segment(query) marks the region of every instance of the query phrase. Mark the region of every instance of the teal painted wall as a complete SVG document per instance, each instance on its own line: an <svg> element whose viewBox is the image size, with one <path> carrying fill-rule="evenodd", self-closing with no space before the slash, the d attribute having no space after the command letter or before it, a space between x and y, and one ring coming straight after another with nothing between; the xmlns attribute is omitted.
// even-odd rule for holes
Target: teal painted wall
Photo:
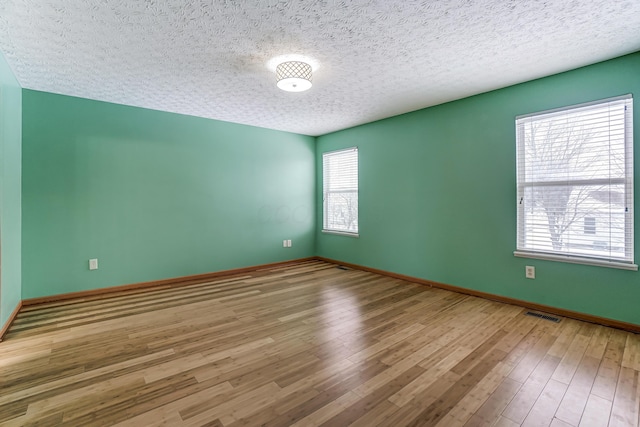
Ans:
<svg viewBox="0 0 640 427"><path fill-rule="evenodd" d="M312 137L47 93L25 90L23 96L23 299L237 268L312 256L315 252L315 141ZM88 271L89 258L99 258L99 270ZM282 248L282 239L292 239L292 248Z"/></svg>
<svg viewBox="0 0 640 427"><path fill-rule="evenodd" d="M21 297L21 132L22 110L22 90L5 60L4 56L0 52L0 265L0 329L4 325L13 311L19 304Z"/></svg>
<svg viewBox="0 0 640 427"><path fill-rule="evenodd" d="M640 324L640 274L636 272L514 257L516 237L516 219L515 116L630 93L634 94L636 106L634 115L635 141L640 140L640 52L606 62L319 137L317 141L317 215L322 215L321 156L323 152L356 145L359 149L359 190L360 238L323 234L317 231L317 255L471 289L632 323ZM635 187L640 189L640 148L635 144ZM533 280L524 278L525 265L535 265L537 278ZM636 214L636 249L640 240L640 223ZM640 200L636 189L636 209Z"/></svg>
<svg viewBox="0 0 640 427"><path fill-rule="evenodd" d="M640 275L636 272L514 257L516 230L515 153L514 116L629 93L640 95L640 52L595 65L319 137L315 138L221 122L32 91L23 91L22 298L29 298L241 267L317 255L467 288L633 323L640 324L640 312L633 303L640 298ZM320 233L321 197L321 153L355 145L360 147L360 239ZM2 316L17 303L16 293L20 292L20 272L12 272L16 286L3 287ZM3 110L3 121L19 122L19 99ZM524 279L524 265L536 266L537 279ZM2 71L3 86L17 87L13 77ZM19 183L21 173L11 161L10 179ZM88 271L87 259L99 258L100 269ZM640 138L639 104L635 113L636 139ZM12 156L19 158L19 137L11 144ZM1 205L19 211L19 192L12 194L17 203ZM281 240L292 238L292 249L282 248ZM636 166L636 188L640 188L640 172ZM10 243L19 249L20 235ZM7 258L3 251L3 284ZM9 222L20 229L19 218ZM3 154L3 178L7 170Z"/></svg>

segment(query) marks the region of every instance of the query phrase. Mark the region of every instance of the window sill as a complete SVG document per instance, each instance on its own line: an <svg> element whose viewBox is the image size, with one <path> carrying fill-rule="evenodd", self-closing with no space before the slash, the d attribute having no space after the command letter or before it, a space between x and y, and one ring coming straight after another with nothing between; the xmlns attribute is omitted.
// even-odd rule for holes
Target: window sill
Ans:
<svg viewBox="0 0 640 427"><path fill-rule="evenodd" d="M518 257L536 259L565 262L568 263L579 264L612 268L628 270L634 271L638 271L638 265L636 264L627 263L616 261L609 261L600 259L581 257L575 257L559 255L539 253L520 251L514 251L514 256Z"/></svg>
<svg viewBox="0 0 640 427"><path fill-rule="evenodd" d="M344 231L328 230L323 229L321 233L328 234L338 235L350 237L359 238L359 233L345 232Z"/></svg>

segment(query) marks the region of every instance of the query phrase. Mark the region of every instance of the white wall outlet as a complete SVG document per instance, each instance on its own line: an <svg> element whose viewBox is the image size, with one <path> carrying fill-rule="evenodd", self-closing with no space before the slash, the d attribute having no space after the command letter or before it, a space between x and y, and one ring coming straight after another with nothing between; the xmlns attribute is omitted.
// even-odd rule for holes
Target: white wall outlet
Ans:
<svg viewBox="0 0 640 427"><path fill-rule="evenodd" d="M525 269L525 277L531 279L535 279L535 267L533 266L526 266Z"/></svg>
<svg viewBox="0 0 640 427"><path fill-rule="evenodd" d="M97 270L98 268L98 259L89 259L89 270Z"/></svg>
<svg viewBox="0 0 640 427"><path fill-rule="evenodd" d="M287 240L283 240L283 247L286 248L287 246Z"/></svg>
<svg viewBox="0 0 640 427"><path fill-rule="evenodd" d="M290 247L288 248L292 247L292 242L289 238L287 241L287 247Z"/></svg>

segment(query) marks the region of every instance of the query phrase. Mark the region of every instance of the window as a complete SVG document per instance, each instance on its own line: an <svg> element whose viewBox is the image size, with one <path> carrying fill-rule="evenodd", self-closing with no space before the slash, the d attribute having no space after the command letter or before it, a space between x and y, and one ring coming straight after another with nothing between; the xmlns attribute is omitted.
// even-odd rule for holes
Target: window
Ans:
<svg viewBox="0 0 640 427"><path fill-rule="evenodd" d="M584 234L596 235L596 218L594 217L585 217L584 220Z"/></svg>
<svg viewBox="0 0 640 427"><path fill-rule="evenodd" d="M632 96L626 96L523 116L516 117L518 215L517 248L515 255L520 256L608 266L638 270L634 262L633 231L633 175Z"/></svg>
<svg viewBox="0 0 640 427"><path fill-rule="evenodd" d="M325 153L323 155L323 231L341 233L358 236L358 150L356 146L348 149Z"/></svg>

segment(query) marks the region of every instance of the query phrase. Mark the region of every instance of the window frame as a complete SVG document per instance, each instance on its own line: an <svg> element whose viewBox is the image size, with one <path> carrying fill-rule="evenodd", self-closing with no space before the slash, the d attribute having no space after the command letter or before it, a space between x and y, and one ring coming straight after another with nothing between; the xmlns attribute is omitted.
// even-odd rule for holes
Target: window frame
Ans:
<svg viewBox="0 0 640 427"><path fill-rule="evenodd" d="M322 233L340 235L352 237L359 237L359 151L357 146L350 147L326 152L322 152L322 174L323 180L322 197L323 201L322 214ZM356 230L352 231L328 226L330 203L329 193L346 192L355 192L356 208ZM351 187L341 190L333 190L328 187L326 164L328 157L336 156L343 154L351 153L355 151L355 161L356 183L355 188Z"/></svg>
<svg viewBox="0 0 640 427"><path fill-rule="evenodd" d="M632 94L610 98L518 116L515 121L516 139L516 180L517 202L517 232L515 256L520 257L559 261L571 263L601 266L638 271L638 267L634 259L634 230L633 157L633 99ZM525 188L532 188L539 187L538 183L527 180L525 172L532 165L526 163L525 146L524 122L528 120L543 120L554 115L571 114L591 107L604 106L611 103L624 103L626 108L624 114L624 177L613 180L609 178L608 184L602 184L603 179L591 179L572 178L563 180L559 178L553 180L545 181L544 184L554 186L562 185L575 187L588 185L596 181L601 185L615 185L615 181L624 181L616 184L624 186L624 234L625 238L624 257L594 255L558 250L544 250L526 246L525 204Z"/></svg>

